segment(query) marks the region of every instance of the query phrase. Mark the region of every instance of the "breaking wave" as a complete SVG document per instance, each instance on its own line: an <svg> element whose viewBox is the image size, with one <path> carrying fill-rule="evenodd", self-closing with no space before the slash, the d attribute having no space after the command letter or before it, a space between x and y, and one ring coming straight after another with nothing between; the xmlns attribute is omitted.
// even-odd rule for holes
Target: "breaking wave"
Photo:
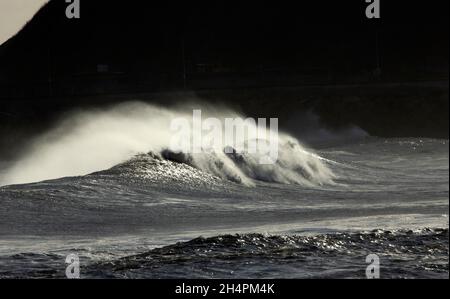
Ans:
<svg viewBox="0 0 450 299"><path fill-rule="evenodd" d="M172 138L171 124L174 119L192 119L192 107L164 108L139 102L129 102L102 110L78 111L60 123L57 127L43 135L30 141L29 147L0 180L1 185L22 184L73 176L80 176L112 168L125 162L140 154L152 153L154 158L185 164L219 178L250 186L254 184L254 180L287 184L314 185L333 184L334 175L327 166L329 162L303 147L295 138L283 133L279 133L278 141L278 160L273 164L266 165L259 163L260 155L246 152L238 152L233 149L239 144L249 142L248 136L243 137L234 144L225 144L233 150L206 151L197 154L179 153L171 150ZM201 109L205 117L214 117L219 119L244 117L226 108L211 108L203 105ZM255 126L249 129L257 132L260 128Z"/></svg>

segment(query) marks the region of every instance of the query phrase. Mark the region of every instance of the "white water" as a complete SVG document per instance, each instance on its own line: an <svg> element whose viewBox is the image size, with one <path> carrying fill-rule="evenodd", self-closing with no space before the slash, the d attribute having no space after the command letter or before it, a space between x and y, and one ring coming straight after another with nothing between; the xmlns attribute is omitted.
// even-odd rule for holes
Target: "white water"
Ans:
<svg viewBox="0 0 450 299"><path fill-rule="evenodd" d="M168 109L138 102L129 102L103 110L78 111L60 122L56 127L45 134L31 140L24 154L6 171L0 180L1 185L23 184L65 177L86 175L98 171L108 169L133 157L139 153L158 152L170 148L173 135L171 124L174 119L184 118L192 120L192 107ZM320 157L307 151L290 135L279 133L279 156L278 163L271 165L259 165L257 155L244 154L245 164L238 167L229 157L222 152L192 155L194 166L222 178L239 177L242 184L251 185L254 178L289 184L324 184L332 182L333 176ZM214 117L219 119L243 117L237 113L225 108L215 109L208 107L201 107L204 117ZM247 142L247 140L235 140L236 144L226 144L234 147L238 144ZM299 169L307 173L300 173ZM253 131L257 131L256 126Z"/></svg>

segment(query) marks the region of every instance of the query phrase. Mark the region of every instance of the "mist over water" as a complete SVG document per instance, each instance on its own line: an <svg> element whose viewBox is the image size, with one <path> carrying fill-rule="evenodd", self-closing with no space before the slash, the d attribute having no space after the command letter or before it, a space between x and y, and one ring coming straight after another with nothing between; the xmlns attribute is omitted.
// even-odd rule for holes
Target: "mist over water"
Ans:
<svg viewBox="0 0 450 299"><path fill-rule="evenodd" d="M380 253L383 264L383 277L403 278L448 277L448 141L416 138L394 139L370 138L321 148L315 155L287 135L280 135L279 158L275 165L260 165L256 155L214 153L186 154L178 155L166 150L170 135L166 129L170 118L189 114L193 110L173 109L168 110L138 103L129 103L100 111L80 112L67 119L52 131L34 140L26 155L6 172L10 181L41 180L50 175L63 178L38 183L4 186L0 190L0 276L8 278L21 277L64 278L66 254L78 253L83 262L82 277L197 278L260 278L262 268L265 278L333 277L338 278L364 278L365 260L368 253ZM216 111L204 109L205 115L238 115L224 110ZM72 178L77 173L92 173Z"/></svg>
<svg viewBox="0 0 450 299"><path fill-rule="evenodd" d="M19 34L0 47L0 278L72 278L95 279L100 278L207 279L372 278L371 268L376 278L449 278L449 175L448 105L448 25L438 6L429 11L425 5L387 8L397 21L371 26L370 9L378 10L374 3L345 7L340 3L294 6L259 5L255 14L254 2L234 8L228 3L181 3L175 7L164 2L77 1L50 0ZM27 6L47 0L0 0L0 36L18 13L8 13L8 5ZM422 18L415 24L409 19L417 14ZM423 21L428 15L434 22Z"/></svg>
<svg viewBox="0 0 450 299"><path fill-rule="evenodd" d="M73 176L80 176L111 168L132 158L137 155L151 152L158 155L172 148L174 131L170 130L173 120L183 118L193 122L193 108L187 105L169 109L139 102L128 102L105 109L90 110L73 112L50 131L29 141L29 145L22 156L0 176L0 185L22 184ZM222 148L212 152L188 154L182 162L221 178L251 186L254 179L289 184L301 184L308 185L332 183L333 175L320 157L304 149L296 139L284 133L279 133L278 144L279 151L277 163L270 165L262 165L258 153L225 154ZM203 105L195 105L202 108L202 118L214 117L220 120L227 118L245 118L228 108L213 108ZM212 144L211 137L229 140L229 132L217 132L211 131L201 140L205 144ZM249 136L241 136L235 134L234 144L223 144L234 148L250 141ZM262 136L258 132L262 128L249 124L250 136ZM192 129L186 133L192 138Z"/></svg>
<svg viewBox="0 0 450 299"><path fill-rule="evenodd" d="M26 183L69 176L75 176L88 174L92 172L107 169L139 153L161 148L164 144L168 144L170 136L167 132L168 122L175 115L166 110L137 103L122 105L105 110L77 112L61 122L57 127L45 134L33 139L25 153L6 174L1 181L3 185L8 184Z"/></svg>
<svg viewBox="0 0 450 299"><path fill-rule="evenodd" d="M202 109L202 118L245 118L242 114L226 108L203 106L199 104L164 108L138 102L130 102L103 109L74 112L45 134L32 139L24 153L12 166L2 170L0 193L0 236L0 276L8 278L23 277L64 278L65 256L76 252L83 261L82 277L197 278L260 278L262 268L265 278L331 277L364 278L365 260L368 253L382 253L384 277L402 278L415 277L448 277L448 140L422 139L418 138L384 139L373 137L358 139L365 132L346 130L332 136L344 139L338 144L328 135L336 132L317 130L319 139L324 142L314 153L288 134L278 133L278 160L273 164L260 164L260 153L225 151L220 147L215 151L177 153L171 149L174 133L171 129L173 119L185 118L194 124L193 110ZM213 137L226 136L227 132L206 130L203 141L208 145ZM252 140L245 134L230 145L233 149ZM193 133L193 127L186 132L190 138ZM250 126L249 131L257 132L258 128Z"/></svg>

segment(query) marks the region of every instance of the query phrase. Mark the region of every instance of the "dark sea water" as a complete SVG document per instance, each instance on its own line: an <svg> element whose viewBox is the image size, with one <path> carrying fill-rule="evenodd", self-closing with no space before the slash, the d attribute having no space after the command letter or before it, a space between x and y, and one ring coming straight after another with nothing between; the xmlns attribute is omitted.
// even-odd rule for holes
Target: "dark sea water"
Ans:
<svg viewBox="0 0 450 299"><path fill-rule="evenodd" d="M292 174L280 173L280 169L251 171L251 185L186 164L169 161L155 154L139 155L110 169L84 176L68 177L36 183L0 187L0 278L65 278L65 259L68 254L79 254L82 278L365 278L366 258L370 253L380 256L380 278L448 278L449 149L447 140L415 139L381 139L369 137L361 141L338 145L323 145L315 151L327 169L321 169L313 165L302 170L302 176L312 184L291 182Z"/></svg>

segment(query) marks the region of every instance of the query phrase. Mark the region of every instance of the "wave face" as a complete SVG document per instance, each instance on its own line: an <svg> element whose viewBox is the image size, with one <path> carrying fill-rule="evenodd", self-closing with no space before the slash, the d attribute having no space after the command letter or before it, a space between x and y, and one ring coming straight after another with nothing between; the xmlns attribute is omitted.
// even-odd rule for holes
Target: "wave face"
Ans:
<svg viewBox="0 0 450 299"><path fill-rule="evenodd" d="M256 234L242 235L228 235L209 238L200 238L187 242L161 248L145 253L94 266L91 277L140 278L184 278L189 273L191 278L205 279L218 278L232 279L237 277L257 279L263 277L268 279L293 278L365 278L365 257L370 253L382 253L380 260L384 261L383 256L398 257L403 260L399 263L382 262L384 278L411 278L418 277L439 278L448 277L448 229L440 230L401 231L392 232L379 230L367 233L308 236L273 236ZM323 268L336 269L331 271Z"/></svg>
<svg viewBox="0 0 450 299"><path fill-rule="evenodd" d="M365 279L366 260L368 254L379 253L382 278L448 278L448 229L423 229L414 231L408 230L389 231L381 230L359 233L342 233L310 236L253 234L225 235L208 238L199 238L155 249L139 254L100 262L84 257L83 278L118 278L183 279L187 277L194 279L244 279L327 278L325 279L344 278ZM9 266L0 268L0 277L5 278L64 278L64 257L57 254L19 254L6 258L0 256L0 262ZM28 266L31 260L35 266L32 269Z"/></svg>
<svg viewBox="0 0 450 299"><path fill-rule="evenodd" d="M237 136L233 144L225 144L224 149L212 152L206 150L202 153L177 155L171 152L173 140L172 121L181 118L194 122L191 109L184 107L168 109L138 102L130 102L104 110L85 111L74 113L63 121L54 129L44 135L30 141L30 145L23 156L8 169L0 180L2 185L22 184L67 177L80 176L108 169L131 159L137 155L151 152L156 157L183 163L220 178L253 187L255 180L288 184L313 185L332 184L334 175L321 158L303 147L296 139L280 132L278 142L279 154L277 163L269 165L260 164L260 155L246 152L239 154L225 154L225 147L235 148L240 145L250 142L248 136ZM214 109L202 106L203 117L214 117L220 120L227 118L244 118L237 113L226 108ZM207 144L215 137L210 132L203 142ZM255 125L249 125L249 131L256 132L261 129ZM227 134L224 127L222 132L213 132L222 137ZM189 140L193 138L193 129L187 132Z"/></svg>

